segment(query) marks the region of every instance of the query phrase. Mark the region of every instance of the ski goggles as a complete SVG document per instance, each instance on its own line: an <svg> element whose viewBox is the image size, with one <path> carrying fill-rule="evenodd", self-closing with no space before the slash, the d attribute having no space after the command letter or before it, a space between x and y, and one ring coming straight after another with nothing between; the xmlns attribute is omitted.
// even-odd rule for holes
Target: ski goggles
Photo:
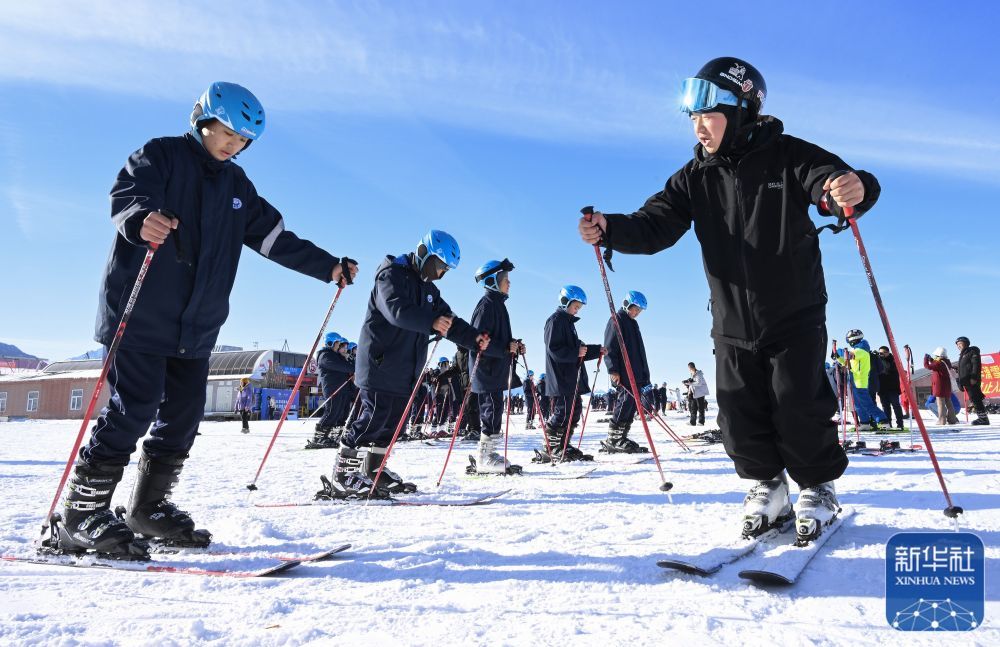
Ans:
<svg viewBox="0 0 1000 647"><path fill-rule="evenodd" d="M741 101L734 93L723 89L711 82L700 78L686 78L682 84L682 94L680 110L689 114L709 111L721 104L737 107Z"/></svg>
<svg viewBox="0 0 1000 647"><path fill-rule="evenodd" d="M502 272L509 272L515 269L514 265L506 257L499 264L481 273L475 275L475 279L477 283L487 277L496 275Z"/></svg>

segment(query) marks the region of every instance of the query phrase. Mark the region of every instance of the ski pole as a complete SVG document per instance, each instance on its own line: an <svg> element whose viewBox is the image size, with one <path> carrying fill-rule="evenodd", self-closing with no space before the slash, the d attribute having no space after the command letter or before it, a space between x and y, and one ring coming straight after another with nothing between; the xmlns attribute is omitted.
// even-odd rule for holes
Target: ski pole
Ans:
<svg viewBox="0 0 1000 647"><path fill-rule="evenodd" d="M350 409L349 413L348 418L345 424L345 429L351 426L356 418L356 415L358 411L358 404L360 397L360 388L353 402Z"/></svg>
<svg viewBox="0 0 1000 647"><path fill-rule="evenodd" d="M303 424L314 417L328 403L350 382L353 376L349 376L333 393L329 396L306 418L302 420Z"/></svg>
<svg viewBox="0 0 1000 647"><path fill-rule="evenodd" d="M581 434L578 440L578 450L582 445L582 441L586 426L593 398L592 394L588 401L582 421L581 426ZM597 381L603 359L603 355L599 355L593 381L595 390L597 387Z"/></svg>
<svg viewBox="0 0 1000 647"><path fill-rule="evenodd" d="M436 353L436 349L441 339L440 335L435 338L433 347L429 352L403 412L377 471L368 494L367 500L370 501L372 495L377 485L378 480L386 465L392 450L407 420L408 415L412 406L417 393L423 382L431 357Z"/></svg>
<svg viewBox="0 0 1000 647"><path fill-rule="evenodd" d="M455 427L452 434L451 439L442 470L435 487L439 487L442 481L458 434L472 388L472 379L477 369L482 354L482 350L478 350L475 361L470 372L470 379L464 395L461 408L457 417Z"/></svg>
<svg viewBox="0 0 1000 647"><path fill-rule="evenodd" d="M911 402L916 403L916 397L912 382L901 363L893 333L882 301L872 269L871 264L856 221L853 207L845 207L843 211L854 236L872 292L877 309L892 351L898 374L905 377L905 385L908 395L912 398ZM916 415L917 424L947 504L944 512L945 516L954 519L957 530L958 524L958 516L963 513L963 509L954 504L948 490L928 433L918 407L911 406L911 412Z"/></svg>
<svg viewBox="0 0 1000 647"><path fill-rule="evenodd" d="M909 410L908 425L910 440L910 447L913 448L913 424L914 414L913 416L914 403L909 400L910 396L907 392L908 408ZM903 346L906 354L908 365L909 375L913 375L914 369L912 355L912 351L908 344Z"/></svg>
<svg viewBox="0 0 1000 647"><path fill-rule="evenodd" d="M506 412L506 416L504 436L504 462L505 467L504 474L507 475L506 465L508 464L507 459L508 453L511 398L512 382L517 355L512 353L509 371L507 394Z"/></svg>
<svg viewBox="0 0 1000 647"><path fill-rule="evenodd" d="M548 438L545 433L545 426L546 422L542 415L540 403L540 398L545 396L540 394L536 388L534 382L531 383L532 392L534 395L534 404L540 428L542 432L543 442L548 456L551 463L552 455L551 448L548 441ZM525 367L526 375L529 371L526 356L522 355L522 361Z"/></svg>
<svg viewBox="0 0 1000 647"><path fill-rule="evenodd" d="M636 384L629 357L614 306L614 302L605 268L605 264L598 244L593 245L594 250L601 275L613 324L622 354L633 397L638 404L640 402ZM661 480L660 491L666 491L672 489L673 485L666 480L648 425L646 418L640 406L639 412L644 431ZM580 211L589 222L592 218L594 211L592 206L587 206Z"/></svg>
<svg viewBox="0 0 1000 647"><path fill-rule="evenodd" d="M284 408L277 425L256 473L252 481L246 486L248 490L253 491L258 490L256 483L261 473L294 401L308 368L311 359L317 348L326 328L344 287L340 285L332 300L318 333L315 339ZM347 275L351 274L348 269Z"/></svg>
<svg viewBox="0 0 1000 647"><path fill-rule="evenodd" d="M569 411L569 416L566 422L566 432L562 449L561 461L565 460L566 451L568 444L569 438L572 432L573 418L575 411L575 401L578 393L579 385L580 373L583 367L584 361L584 357L579 357L578 364L575 376L575 386Z"/></svg>
<svg viewBox="0 0 1000 647"><path fill-rule="evenodd" d="M79 431L42 527L42 535L45 533L80 448L84 434L89 424L102 390L110 368L137 300L141 288L159 244L149 241L147 251L140 267L133 287L113 339L103 363L101 372L97 381L89 404L82 421ZM161 213L172 215L166 211L161 209Z"/></svg>
<svg viewBox="0 0 1000 647"><path fill-rule="evenodd" d="M644 410L649 416L653 420L658 423L665 432L670 437L685 451L691 451L684 441L673 431L659 415L646 409L641 403L638 406ZM634 402L634 397L629 389L622 389Z"/></svg>

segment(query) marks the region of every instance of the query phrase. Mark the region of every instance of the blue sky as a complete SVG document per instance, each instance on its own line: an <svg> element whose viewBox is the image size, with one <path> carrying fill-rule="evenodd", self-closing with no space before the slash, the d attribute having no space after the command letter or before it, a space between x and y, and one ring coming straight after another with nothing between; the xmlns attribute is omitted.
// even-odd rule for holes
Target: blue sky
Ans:
<svg viewBox="0 0 1000 647"><path fill-rule="evenodd" d="M0 236L4 270L0 340L54 360L91 350L98 286L113 236L106 193L127 156L151 137L183 133L193 100L214 80L236 81L252 89L267 109L267 133L239 159L261 194L283 211L288 228L333 252L361 260L361 279L341 300L330 328L355 339L380 257L408 251L429 227L450 231L462 245L463 264L439 285L455 312L468 317L481 294L471 275L484 259L510 257L516 265L509 307L515 332L527 341L532 369L542 369L541 333L562 284L578 283L591 297L578 328L584 341L598 341L609 315L592 251L574 234L578 208L590 203L607 212L635 210L689 159L694 141L686 118L675 109L679 83L712 57L735 54L761 69L770 88L765 112L782 118L787 132L815 142L880 178L883 198L860 223L897 339L920 353L965 334L986 351L997 350L997 191L1000 187L1000 89L995 29L1000 13L993 3L952 3L946 13L930 2L754 3L748 3L584 2L229 3L133 3L17 2L0 12ZM684 378L688 360L712 369L708 292L696 239L690 232L677 246L654 257L617 255L611 281L617 301L628 288L644 291L651 307L640 319L656 381ZM246 252L219 343L308 350L332 295L332 289ZM876 345L885 340L853 240L846 234L823 237L831 338L859 326Z"/></svg>

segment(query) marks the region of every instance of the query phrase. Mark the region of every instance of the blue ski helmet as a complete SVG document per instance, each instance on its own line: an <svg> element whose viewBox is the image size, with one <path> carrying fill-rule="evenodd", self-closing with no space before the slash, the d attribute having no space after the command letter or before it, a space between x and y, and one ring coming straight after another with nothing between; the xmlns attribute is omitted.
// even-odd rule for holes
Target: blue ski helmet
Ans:
<svg viewBox="0 0 1000 647"><path fill-rule="evenodd" d="M204 92L194 106L190 120L193 133L200 141L201 137L198 126L200 122L215 119L238 134L254 142L263 134L265 126L265 114L261 103L249 90L235 83L215 82Z"/></svg>
<svg viewBox="0 0 1000 647"><path fill-rule="evenodd" d="M349 352L354 351L357 347L357 343L353 342L348 342L348 343L347 347Z"/></svg>
<svg viewBox="0 0 1000 647"><path fill-rule="evenodd" d="M530 370L526 372L528 377L532 377L534 374L534 372Z"/></svg>
<svg viewBox="0 0 1000 647"><path fill-rule="evenodd" d="M336 343L344 341L344 340L338 333L334 332L328 332L325 336L325 346L332 346Z"/></svg>
<svg viewBox="0 0 1000 647"><path fill-rule="evenodd" d="M499 291L498 280L502 273L512 271L515 267L506 257L503 261L495 260L489 260L477 269L475 275L475 279L480 286L486 289L495 291Z"/></svg>
<svg viewBox="0 0 1000 647"><path fill-rule="evenodd" d="M460 260L460 249L456 240L448 233L438 230L431 230L418 242L417 258L419 267L422 271L425 262L432 256L437 256L450 270L458 267ZM419 255L421 245L426 250L423 256Z"/></svg>
<svg viewBox="0 0 1000 647"><path fill-rule="evenodd" d="M449 363L449 359L446 357L440 357L438 361L438 364L447 363Z"/></svg>
<svg viewBox="0 0 1000 647"><path fill-rule="evenodd" d="M546 378L546 374L544 373L543 372L540 376L540 379L543 380Z"/></svg>
<svg viewBox="0 0 1000 647"><path fill-rule="evenodd" d="M628 292L623 300L622 307L626 309L633 305L638 306L642 310L646 310L648 306L646 297L639 291L632 290Z"/></svg>
<svg viewBox="0 0 1000 647"><path fill-rule="evenodd" d="M585 293L580 287L573 285L564 285L560 292L559 307L565 309L573 301L580 301L583 305L587 305L587 298Z"/></svg>

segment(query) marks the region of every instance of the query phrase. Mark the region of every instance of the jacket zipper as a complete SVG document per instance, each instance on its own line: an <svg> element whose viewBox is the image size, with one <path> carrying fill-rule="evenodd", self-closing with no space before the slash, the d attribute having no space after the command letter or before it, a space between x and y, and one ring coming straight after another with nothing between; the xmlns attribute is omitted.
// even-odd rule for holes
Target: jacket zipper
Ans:
<svg viewBox="0 0 1000 647"><path fill-rule="evenodd" d="M746 260L745 247L746 243L745 238L745 229L744 214L738 170L738 163L733 167L734 177L734 188L735 188L738 213L738 219L740 231L739 242L739 254L744 276L744 280L747 285L744 289L745 302L747 307L746 328L752 344L753 353L757 351L757 334L753 322L749 286L748 288L749 277L749 273Z"/></svg>

